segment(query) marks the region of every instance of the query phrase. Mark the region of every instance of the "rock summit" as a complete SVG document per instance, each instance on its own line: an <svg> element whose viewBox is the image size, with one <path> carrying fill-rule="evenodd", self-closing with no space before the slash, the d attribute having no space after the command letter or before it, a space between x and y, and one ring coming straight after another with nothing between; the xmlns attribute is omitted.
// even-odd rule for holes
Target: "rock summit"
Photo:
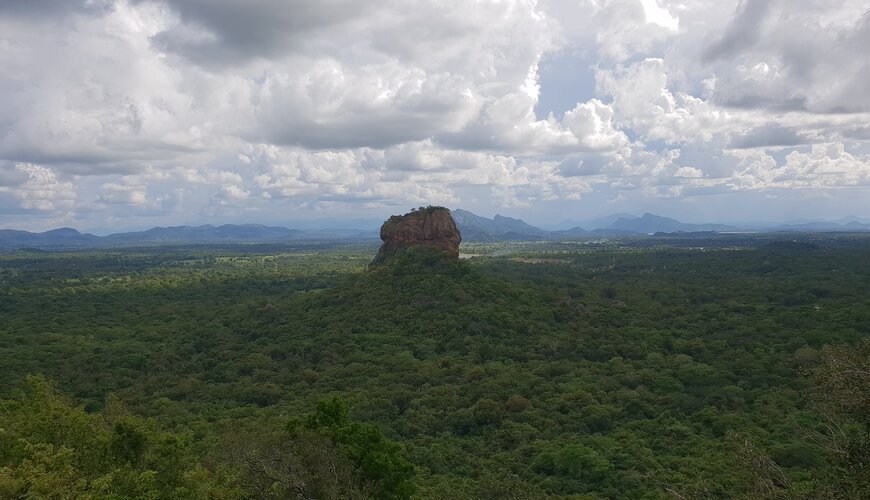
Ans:
<svg viewBox="0 0 870 500"><path fill-rule="evenodd" d="M380 232L380 237L383 242L373 262L375 264L383 262L388 256L401 249L416 246L432 247L444 251L450 258L458 259L461 235L448 208L430 206L415 209L404 215L391 216L382 226Z"/></svg>

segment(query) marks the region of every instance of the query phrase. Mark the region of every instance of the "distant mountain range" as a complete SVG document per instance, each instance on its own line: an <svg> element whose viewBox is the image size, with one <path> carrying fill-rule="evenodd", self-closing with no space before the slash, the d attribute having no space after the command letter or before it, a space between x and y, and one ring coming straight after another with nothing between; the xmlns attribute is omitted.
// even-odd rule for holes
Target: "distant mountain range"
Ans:
<svg viewBox="0 0 870 500"><path fill-rule="evenodd" d="M451 212L464 241L487 241L543 239L550 238L551 232L530 225L521 220L497 215L492 219L478 216L468 211L460 209L456 209Z"/></svg>
<svg viewBox="0 0 870 500"><path fill-rule="evenodd" d="M451 211L464 240L481 242L492 241L595 238L600 238L663 233L671 234L675 233L782 232L827 232L836 231L851 232L870 231L870 223L865 223L853 217L834 222L807 222L769 226L684 223L675 219L647 213L639 217L628 214L619 214L591 221L590 226L594 228L588 230L578 226L569 229L547 230L532 226L521 220L497 215L492 219L485 218L464 210L459 209Z"/></svg>
<svg viewBox="0 0 870 500"><path fill-rule="evenodd" d="M609 229L622 230L630 231L636 233L650 233L663 232L667 233L678 232L693 232L706 231L725 232L738 230L735 227L721 224L694 224L684 223L672 218L659 216L652 214L646 213L640 217L620 217L610 224Z"/></svg>
<svg viewBox="0 0 870 500"><path fill-rule="evenodd" d="M543 240L548 239L566 239L596 237L612 237L661 232L671 233L676 232L721 231L735 230L731 226L709 224L703 225L688 224L672 219L645 213L641 218L625 214L604 219L608 226L589 230L578 226L568 229L547 231L528 224L521 220L496 215L493 219L484 218L463 210L455 210L452 212L465 241Z"/></svg>
<svg viewBox="0 0 870 500"><path fill-rule="evenodd" d="M375 241L378 237L377 230L356 225L359 229L324 228L320 229L294 229L253 224L217 226L210 225L196 226L155 227L144 231L125 232L101 236L80 232L71 228L62 228L40 233L0 228L0 251L25 248L44 249L84 249L88 248L221 243L271 243L313 241L364 240ZM451 211L465 242L492 242L496 241L601 238L663 233L738 232L746 231L769 232L857 232L870 231L870 224L853 216L832 222L807 221L771 226L708 224L692 224L648 213L638 217L628 214L618 214L592 222L599 227L589 230L578 226L569 229L547 230L533 226L519 219L496 215L490 219L459 208Z"/></svg>
<svg viewBox="0 0 870 500"><path fill-rule="evenodd" d="M83 233L71 228L62 228L40 233L15 230L0 230L0 249L33 248L41 249L56 248L87 248L144 246L169 244L244 243L275 243L306 240L371 240L377 238L377 234L370 230L336 229L312 229L302 230L253 224L229 225L217 226L210 225L196 226L155 227L147 230L112 234L104 236Z"/></svg>

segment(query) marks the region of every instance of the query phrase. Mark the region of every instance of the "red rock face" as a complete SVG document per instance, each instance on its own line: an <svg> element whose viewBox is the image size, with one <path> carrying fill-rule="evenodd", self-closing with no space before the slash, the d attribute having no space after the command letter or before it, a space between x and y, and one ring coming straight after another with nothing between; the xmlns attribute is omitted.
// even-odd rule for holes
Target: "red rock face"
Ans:
<svg viewBox="0 0 870 500"><path fill-rule="evenodd" d="M425 209L411 212L402 216L394 216L384 223L380 232L380 238L384 241L373 263L382 262L390 254L400 249L415 246L422 246L433 247L444 251L452 258L458 259L461 235L448 209L439 207Z"/></svg>

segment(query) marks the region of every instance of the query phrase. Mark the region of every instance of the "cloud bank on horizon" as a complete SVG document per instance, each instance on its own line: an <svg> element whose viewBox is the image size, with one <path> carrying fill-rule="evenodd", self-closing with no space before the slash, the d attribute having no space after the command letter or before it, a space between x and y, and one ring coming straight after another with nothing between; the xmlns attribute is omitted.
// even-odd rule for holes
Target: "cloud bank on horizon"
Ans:
<svg viewBox="0 0 870 500"><path fill-rule="evenodd" d="M274 223L328 216L378 215L425 203L529 215L538 220L668 206L670 216L763 220L762 210L775 206L804 217L824 209L841 215L870 213L870 11L861 0L476 0L317 0L30 0L0 0L0 199L0 226L34 230L67 225L88 228L183 223L253 221Z"/></svg>

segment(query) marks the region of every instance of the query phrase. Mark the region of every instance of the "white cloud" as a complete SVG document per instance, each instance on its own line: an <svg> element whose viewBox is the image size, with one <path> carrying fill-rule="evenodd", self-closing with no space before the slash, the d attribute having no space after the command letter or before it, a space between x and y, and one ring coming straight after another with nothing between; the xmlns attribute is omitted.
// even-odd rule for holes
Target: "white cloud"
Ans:
<svg viewBox="0 0 870 500"><path fill-rule="evenodd" d="M249 196L249 192L236 185L225 185L227 186L222 186L215 196L218 199L230 202L240 202L246 200Z"/></svg>
<svg viewBox="0 0 870 500"><path fill-rule="evenodd" d="M102 203L111 204L142 205L147 203L147 197L144 186L138 185L129 185L113 183L106 183L101 186L98 202Z"/></svg>
<svg viewBox="0 0 870 500"><path fill-rule="evenodd" d="M473 195L497 205L527 208L560 200L631 200L774 189L829 190L866 185L870 120L867 47L870 42L870 17L866 3L857 0L807 1L556 0L357 1L105 0L93 2L0 3L0 212L24 211L99 223L127 217L151 220L208 217L278 216L290 210L376 210L421 203L463 204ZM580 58L584 64L552 69L555 74L588 69L595 88L568 89L559 113L536 115L543 90L538 66L551 55Z"/></svg>
<svg viewBox="0 0 870 500"><path fill-rule="evenodd" d="M605 0L599 4L599 9L595 14L595 30L600 52L604 57L617 61L625 61L635 54L649 51L672 36L678 27L678 20L670 15L666 7L660 7L655 0Z"/></svg>
<svg viewBox="0 0 870 500"><path fill-rule="evenodd" d="M15 18L0 19L0 32L4 33L4 50L0 50L0 63L5 69L0 90L6 132L0 136L0 157L24 158L43 163L65 164L64 170L87 173L128 172L139 170L143 162L162 162L202 148L196 128L197 117L191 115L190 98L181 91L178 72L167 66L159 54L150 49L149 36L155 33L160 23L160 9L143 7L142 11L133 10L120 1L115 8L97 17L75 14L58 21L47 19L22 23Z"/></svg>
<svg viewBox="0 0 870 500"><path fill-rule="evenodd" d="M662 140L672 143L699 142L710 142L716 133L721 133L738 123L735 116L710 104L704 100L684 92L672 92L669 86L667 67L665 61L659 58L648 58L627 67L618 64L615 70L600 70L597 75L600 92L613 97L613 106L618 124L630 128L649 140Z"/></svg>
<svg viewBox="0 0 870 500"><path fill-rule="evenodd" d="M659 5L657 0L641 0L645 16L647 22L666 28L672 31L677 31L679 28L679 19L675 17L665 8Z"/></svg>
<svg viewBox="0 0 870 500"><path fill-rule="evenodd" d="M616 129L613 122L614 113L610 106L605 105L599 99L593 99L584 103L578 103L576 107L564 115L563 124L568 128L579 143L581 149L588 151L614 151L625 145L629 141L624 133Z"/></svg>
<svg viewBox="0 0 870 500"><path fill-rule="evenodd" d="M858 156L847 152L843 143L829 143L827 144L814 144L808 152L793 151L787 154L783 163L778 162L768 154L761 152L748 152L741 156L742 169L730 184L733 189L769 189L776 188L799 189L818 189L849 186L870 186L870 155Z"/></svg>
<svg viewBox="0 0 870 500"><path fill-rule="evenodd" d="M0 165L0 195L10 196L18 202L20 208L45 212L69 210L73 207L77 196L72 182L59 180L56 174L52 169L42 166L29 163L16 163L14 164Z"/></svg>

